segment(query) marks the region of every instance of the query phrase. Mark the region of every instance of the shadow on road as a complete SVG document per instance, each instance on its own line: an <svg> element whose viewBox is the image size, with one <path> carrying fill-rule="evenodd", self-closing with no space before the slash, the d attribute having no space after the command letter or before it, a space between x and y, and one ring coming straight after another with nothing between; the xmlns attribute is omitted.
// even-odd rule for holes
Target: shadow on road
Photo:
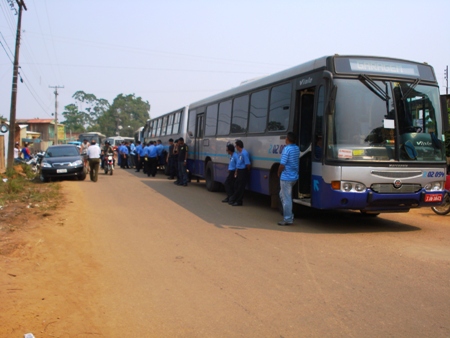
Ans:
<svg viewBox="0 0 450 338"><path fill-rule="evenodd" d="M270 197L255 193L246 192L243 207L233 207L220 201L225 197L224 192L213 193L206 190L204 181L189 183L188 187L181 187L173 184L173 181L160 174L153 178L148 178L133 172L135 176L142 178L142 182L164 196L208 222L219 228L244 230L250 228L291 232L338 234L356 233L401 232L417 231L421 228L403 223L377 217L363 215L358 212L348 211L326 211L312 209L300 206L300 214L296 214L294 225L283 227L276 225L282 218L278 211L270 208Z"/></svg>

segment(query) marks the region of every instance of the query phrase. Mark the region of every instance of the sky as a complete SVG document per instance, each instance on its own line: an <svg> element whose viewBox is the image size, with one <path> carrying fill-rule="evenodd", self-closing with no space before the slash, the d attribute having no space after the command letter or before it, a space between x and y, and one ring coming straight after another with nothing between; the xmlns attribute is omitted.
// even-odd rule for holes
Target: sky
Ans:
<svg viewBox="0 0 450 338"><path fill-rule="evenodd" d="M111 102L119 94L133 94L151 105L150 116L156 117L202 99L237 86L243 81L271 74L326 55L366 55L385 56L427 63L433 66L439 82L441 95L447 91L444 70L450 63L450 0L316 0L312 1L296 0L230 0L224 1L202 0L136 0L132 1L104 0L24 0L27 10L23 11L19 62L22 81L18 83L16 119L54 118L55 104L54 86L65 87L58 89L58 120L63 121L61 114L65 106L77 102L71 97L80 90ZM18 8L16 0L0 0L0 116L10 118L13 64L18 14L11 7Z"/></svg>

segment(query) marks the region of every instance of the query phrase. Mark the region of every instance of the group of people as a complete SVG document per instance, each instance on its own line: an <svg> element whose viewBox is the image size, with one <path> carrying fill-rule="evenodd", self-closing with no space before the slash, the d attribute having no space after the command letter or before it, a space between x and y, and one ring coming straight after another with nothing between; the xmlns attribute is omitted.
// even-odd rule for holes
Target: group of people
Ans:
<svg viewBox="0 0 450 338"><path fill-rule="evenodd" d="M225 182L225 188L227 196L222 202L227 203L233 206L242 206L245 189L250 176L251 165L249 153L244 148L244 143L240 140L236 140L235 145L231 144L227 144L227 148L226 150L230 157L228 168L228 175Z"/></svg>
<svg viewBox="0 0 450 338"><path fill-rule="evenodd" d="M23 160L27 161L31 159L31 152L29 148L29 143L25 143L23 147L21 149L19 142L15 142L14 151L14 160L18 161Z"/></svg>
<svg viewBox="0 0 450 338"><path fill-rule="evenodd" d="M283 208L283 220L277 223L282 226L292 225L294 220L292 198L292 189L299 177L299 162L300 152L299 148L296 144L296 137L294 133L290 132L286 135L285 141L286 145L283 149L278 170L278 176L280 179L280 190L279 194L281 203ZM227 203L233 206L242 206L245 189L249 179L250 175L251 166L249 154L245 148L242 140L236 140L235 145L231 144L227 144L226 150L229 156L228 173L225 183L225 189L227 196L222 202Z"/></svg>
<svg viewBox="0 0 450 338"><path fill-rule="evenodd" d="M118 160L122 169L135 167L137 172L143 171L148 177L155 177L158 165L167 167L166 173L169 179L177 178L174 184L186 187L188 183L187 164L188 152L189 150L182 137L176 140L169 139L169 152L165 152L161 141L152 141L143 144L139 141L129 144L125 142L117 148ZM283 220L277 223L282 226L292 225L294 220L292 198L292 189L298 180L299 176L299 162L300 150L296 143L296 135L290 131L286 136L285 141L286 145L283 149L278 170L278 176L280 180L280 199L283 209ZM250 178L251 164L249 154L241 140L236 140L234 144L227 144L226 151L229 155L228 174L225 183L226 198L222 202L234 206L242 206L246 186ZM101 157L113 151L111 146L107 141L102 151L93 139L90 145L85 139L81 146L80 153L85 156L85 161L89 161L90 173L90 179L95 182L97 181Z"/></svg>
<svg viewBox="0 0 450 338"><path fill-rule="evenodd" d="M176 181L174 183L181 186L187 186L188 182L187 165L188 147L185 143L183 138L176 139L178 140L169 139L169 145L168 152L166 152L160 140L156 141L157 142L152 141L142 144L138 141L135 151L136 172L140 172L141 170L149 177L155 177L156 176L158 165L161 168L165 168L168 175L168 179L173 179L177 177Z"/></svg>

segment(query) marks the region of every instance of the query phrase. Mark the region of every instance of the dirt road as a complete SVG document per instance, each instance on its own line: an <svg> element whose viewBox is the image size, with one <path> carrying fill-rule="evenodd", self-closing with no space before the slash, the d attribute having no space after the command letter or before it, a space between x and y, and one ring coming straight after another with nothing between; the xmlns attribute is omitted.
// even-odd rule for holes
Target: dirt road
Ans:
<svg viewBox="0 0 450 338"><path fill-rule="evenodd" d="M300 215L294 227L278 227L279 214L261 205L267 200L258 196L246 197L244 207L232 207L220 202L224 196L207 192L203 183L192 183L188 188L175 186L163 176L148 178L130 171L117 170L113 176L100 176L98 183L69 181L62 182L65 208L20 232L23 244L18 250L0 257L0 337L23 337L23 333L32 332L37 337L383 337L450 337L450 226L447 217L434 215L430 210L416 210L408 214L384 215L374 219L366 219L355 213L317 213Z"/></svg>

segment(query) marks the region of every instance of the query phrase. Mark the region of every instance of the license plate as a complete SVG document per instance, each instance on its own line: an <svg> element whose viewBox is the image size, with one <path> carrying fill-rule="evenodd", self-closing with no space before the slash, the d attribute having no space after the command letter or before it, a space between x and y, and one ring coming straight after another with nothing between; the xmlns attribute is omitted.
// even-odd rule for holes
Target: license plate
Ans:
<svg viewBox="0 0 450 338"><path fill-rule="evenodd" d="M57 173L67 173L67 169L57 169Z"/></svg>
<svg viewBox="0 0 450 338"><path fill-rule="evenodd" d="M442 195L432 194L434 195L428 194L430 195L425 195L425 202L441 202L442 200Z"/></svg>

